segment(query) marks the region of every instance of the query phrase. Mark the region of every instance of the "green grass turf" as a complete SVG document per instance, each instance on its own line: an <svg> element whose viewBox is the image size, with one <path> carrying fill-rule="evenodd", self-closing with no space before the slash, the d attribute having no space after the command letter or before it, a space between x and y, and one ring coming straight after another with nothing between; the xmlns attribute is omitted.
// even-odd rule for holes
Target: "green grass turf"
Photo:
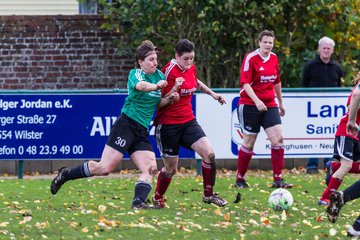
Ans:
<svg viewBox="0 0 360 240"><path fill-rule="evenodd" d="M67 182L56 196L52 196L49 190L51 179L0 179L0 239L166 239L320 239L341 239L345 238L347 226L353 223L359 213L359 201L354 201L348 204L342 209L340 218L334 225L328 221L325 213L326 207L317 206L318 198L325 188L324 174L310 175L295 171L286 175L286 181L295 185L290 191L295 199L291 210L287 212L276 212L268 208L268 196L273 189L269 188L272 182L271 172L256 171L250 172L247 179L252 188L246 189L237 189L232 187L235 177L234 172L222 173L218 176L215 189L223 197L228 200L229 204L222 208L202 203L202 177L175 175L166 197L167 208L159 210L134 210L130 208L136 177L124 178L91 178ZM350 175L345 178L340 190L348 186L357 180L358 176ZM238 193L242 194L240 203L233 203Z"/></svg>

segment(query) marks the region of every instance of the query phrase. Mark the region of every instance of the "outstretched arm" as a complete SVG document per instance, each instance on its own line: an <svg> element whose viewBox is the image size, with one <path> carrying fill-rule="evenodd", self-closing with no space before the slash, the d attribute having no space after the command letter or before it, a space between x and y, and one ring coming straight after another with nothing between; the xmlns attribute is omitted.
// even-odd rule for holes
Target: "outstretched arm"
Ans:
<svg viewBox="0 0 360 240"><path fill-rule="evenodd" d="M202 82L198 79L197 78L197 82L198 86L197 89L202 92L207 94L211 96L216 100L222 105L225 103L226 105L226 101L223 97L223 96L214 92L209 88Z"/></svg>

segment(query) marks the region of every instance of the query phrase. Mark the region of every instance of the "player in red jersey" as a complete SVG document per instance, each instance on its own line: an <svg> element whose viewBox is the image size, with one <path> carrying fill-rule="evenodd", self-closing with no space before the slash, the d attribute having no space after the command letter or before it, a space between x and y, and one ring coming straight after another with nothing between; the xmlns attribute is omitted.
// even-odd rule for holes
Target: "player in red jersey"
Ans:
<svg viewBox="0 0 360 240"><path fill-rule="evenodd" d="M197 78L196 68L193 63L195 56L195 47L193 43L185 38L177 42L175 49L175 58L166 64L162 70L169 85L161 91L164 97L172 93L177 92L180 96L180 100L164 108L159 108L156 114L154 122L156 129L155 133L158 147L161 153L164 162L164 166L161 170L158 176L156 191L153 200L155 205L159 207L164 207L164 195L171 181L177 170L179 157L179 147L182 146L186 148L191 149L201 156L202 162L203 186L204 186L203 201L206 203L213 203L219 206L224 206L228 203L217 194L214 194L213 187L215 185L216 171L216 165L215 156L209 140L196 120L192 110L191 98L195 91L198 90L211 96L221 104L227 103L221 95L215 93Z"/></svg>
<svg viewBox="0 0 360 240"><path fill-rule="evenodd" d="M318 203L320 205L329 205L330 199L329 199L332 192L337 190L341 184L345 176L348 172L355 173L360 173L360 162L357 162L360 156L358 142L358 135L353 135L347 132L347 125L349 118L349 110L341 119L336 132L335 136L334 149L334 153L333 158L334 158L341 162L328 162L327 167L327 176L326 181L328 185L324 191ZM360 71L353 81L356 85L348 98L347 106L349 106L353 94L356 88L358 90L360 79ZM356 124L359 125L360 123L360 109L358 109L356 119Z"/></svg>
<svg viewBox="0 0 360 240"><path fill-rule="evenodd" d="M284 166L284 153L282 129L280 115L284 116L285 112L282 101L280 74L280 70L277 57L272 51L274 43L275 36L273 32L266 30L259 34L258 40L260 48L250 53L248 53L243 61L241 69L240 84L241 88L240 93L240 97L237 110L240 126L243 133L243 142L238 152L238 169L237 173L236 186L240 188L248 188L249 186L245 180L244 177L249 167L250 162L253 155L253 149L256 139L261 127L263 127L271 143L271 157L273 169L273 188L291 188L292 184L286 183L282 177L282 170ZM274 99L276 95L279 107Z"/></svg>

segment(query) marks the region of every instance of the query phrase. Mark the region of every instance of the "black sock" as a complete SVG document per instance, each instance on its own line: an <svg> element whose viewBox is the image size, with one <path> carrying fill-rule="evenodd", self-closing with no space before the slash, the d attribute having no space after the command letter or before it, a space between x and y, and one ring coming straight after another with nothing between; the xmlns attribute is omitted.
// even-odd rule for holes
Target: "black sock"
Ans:
<svg viewBox="0 0 360 240"><path fill-rule="evenodd" d="M146 200L152 188L152 184L144 181L137 181L136 185L135 186L135 194L133 200L133 205L137 205L143 203L141 202L146 202Z"/></svg>
<svg viewBox="0 0 360 240"><path fill-rule="evenodd" d="M360 180L359 180L343 191L344 195L343 194L344 199L344 203L358 198L360 197Z"/></svg>
<svg viewBox="0 0 360 240"><path fill-rule="evenodd" d="M360 216L358 216L358 217L355 221L353 225L353 227L355 231L360 231Z"/></svg>
<svg viewBox="0 0 360 240"><path fill-rule="evenodd" d="M76 179L89 177L92 176L89 170L88 165L89 162L84 162L84 163L76 167L72 168L67 171L65 171L63 172L63 176L64 176L66 180L72 180Z"/></svg>

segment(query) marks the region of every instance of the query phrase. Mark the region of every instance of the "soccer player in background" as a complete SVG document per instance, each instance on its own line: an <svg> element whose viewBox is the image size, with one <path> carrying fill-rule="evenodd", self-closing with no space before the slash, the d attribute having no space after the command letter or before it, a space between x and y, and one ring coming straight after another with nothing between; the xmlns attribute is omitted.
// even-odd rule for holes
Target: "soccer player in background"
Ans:
<svg viewBox="0 0 360 240"><path fill-rule="evenodd" d="M341 119L339 124L335 135L334 150L334 154L333 158L338 160L339 162L334 161L328 162L326 167L327 171L326 182L328 186L324 191L318 203L320 205L328 205L329 203L330 194L334 191L338 189L341 184L343 179L348 172L355 173L360 173L360 162L357 162L360 156L358 142L358 135L353 135L347 132L347 125L349 118L349 110ZM360 78L360 71L353 81L355 85L352 92L351 92L347 102L348 107L350 103L352 98L353 93L359 88ZM359 125L360 121L360 110L357 110L356 119L356 124Z"/></svg>
<svg viewBox="0 0 360 240"><path fill-rule="evenodd" d="M226 103L225 99L220 95L214 92L198 79L195 64L194 66L195 50L195 45L187 39L181 39L176 43L175 50L175 58L167 63L162 69L168 83L166 87L161 90L164 97L177 92L180 96L179 101L158 110L155 117L154 124L156 127L155 133L158 146L165 166L160 170L158 177L156 190L153 199L154 204L160 208L164 207L164 196L177 170L179 158L179 147L182 146L188 149L192 149L202 157L203 193L203 202L208 203L213 203L219 206L225 206L228 202L213 192L216 176L216 164L215 155L209 140L196 120L192 110L191 99L196 90L198 90L209 95L221 104Z"/></svg>
<svg viewBox="0 0 360 240"><path fill-rule="evenodd" d="M132 208L137 209L144 209L149 208L146 199L152 188L152 180L157 171L157 167L155 155L151 144L148 139L148 129L154 113L158 106L159 107L170 104L179 97L177 92L162 98L160 89L164 88L167 84L164 74L157 67L157 54L154 46L152 42L146 40L136 49L136 59L135 63L136 67L130 71L128 78L128 95L123 106L121 115L117 119L112 128L106 144L103 151L100 162L94 161L87 161L80 165L71 169L65 167L60 169L57 175L53 180L50 187L51 192L54 196L65 182L76 179L102 175L107 175L111 173L121 161L125 153L128 152L130 157L141 172L135 186L135 191L132 203Z"/></svg>
<svg viewBox="0 0 360 240"><path fill-rule="evenodd" d="M243 135L243 142L238 152L238 166L236 182L236 186L240 188L248 188L249 186L244 177L248 169L252 157L254 153L253 150L256 139L261 127L263 127L271 143L271 158L273 169L273 188L290 188L294 185L286 183L282 176L282 172L284 165L284 155L283 138L281 120L280 116L284 116L285 112L282 101L280 74L280 69L277 56L272 51L274 44L275 36L272 31L265 30L258 35L259 49L249 53L245 57L242 64L240 76L240 97L237 110L240 125ZM278 101L278 105L275 100L275 95Z"/></svg>

